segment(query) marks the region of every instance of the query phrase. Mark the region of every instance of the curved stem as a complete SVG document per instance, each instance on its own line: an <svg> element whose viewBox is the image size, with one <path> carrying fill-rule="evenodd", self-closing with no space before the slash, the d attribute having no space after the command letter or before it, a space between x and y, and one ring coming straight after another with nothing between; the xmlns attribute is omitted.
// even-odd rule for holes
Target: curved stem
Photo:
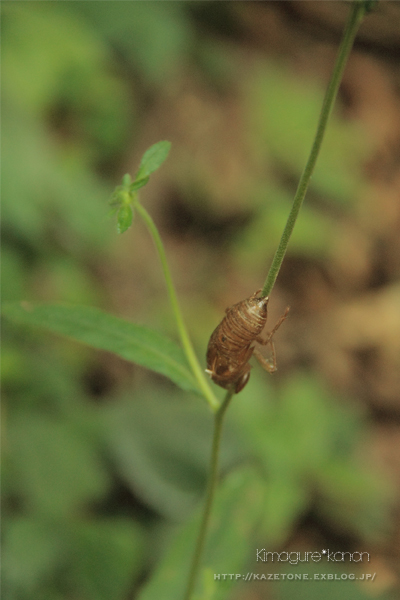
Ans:
<svg viewBox="0 0 400 600"><path fill-rule="evenodd" d="M299 182L293 202L280 242L274 257L261 293L262 296L269 296L274 285L286 252L290 238L309 184L321 147L329 117L332 111L346 64L357 32L365 13L368 9L365 2L355 0L352 6L331 78L324 99L314 140L308 160Z"/></svg>
<svg viewBox="0 0 400 600"><path fill-rule="evenodd" d="M225 413L235 391L231 390L227 392L224 400L215 414L214 419L214 429L208 481L204 509L199 532L193 557L186 591L184 596L184 600L190 600L194 589L201 562L207 532L218 478L218 471L219 453L223 421Z"/></svg>
<svg viewBox="0 0 400 600"><path fill-rule="evenodd" d="M204 396L213 412L216 413L220 407L219 403L207 381L195 353L184 322L174 286L160 235L152 218L143 206L136 200L134 206L144 221L154 241L161 263L173 312L176 320L178 330L184 351L195 378Z"/></svg>

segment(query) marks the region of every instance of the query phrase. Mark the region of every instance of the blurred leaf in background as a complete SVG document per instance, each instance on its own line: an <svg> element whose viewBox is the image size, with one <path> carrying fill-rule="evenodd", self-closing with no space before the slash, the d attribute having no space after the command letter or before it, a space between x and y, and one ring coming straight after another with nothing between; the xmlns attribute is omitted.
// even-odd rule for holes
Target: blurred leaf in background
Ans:
<svg viewBox="0 0 400 600"><path fill-rule="evenodd" d="M324 90L313 82L298 78L277 63L261 66L253 72L247 93L249 130L260 161L273 160L285 170L297 182L303 169L310 150L317 121L322 105ZM372 152L372 142L368 140L365 130L356 122L343 119L337 107L331 117L321 152L313 176L311 191L335 202L349 203L354 199L363 183L361 165Z"/></svg>
<svg viewBox="0 0 400 600"><path fill-rule="evenodd" d="M59 299L97 304L101 298L99 287L90 271L90 263L106 253L109 231L105 229L104 208L109 189L102 172L109 172L123 153L135 123L134 99L107 45L94 30L61 3L23 2L3 2L2 7L2 254L3 260L2 279L3 301L25 298ZM76 347L4 327L2 362L3 404L3 458L3 506L6 518L4 528L3 592L9 599L77 597L117 599L125 596L142 566L144 541L141 529L132 519L105 518L89 509L110 493L112 478L102 456L102 427L95 406L89 403L82 382L88 354Z"/></svg>
<svg viewBox="0 0 400 600"><path fill-rule="evenodd" d="M79 2L72 8L82 14L88 22L95 23L96 28L112 46L118 49L129 62L131 67L137 71L147 84L158 86L171 80L186 58L187 52L192 49L194 40L194 33L192 29L185 2L125 2L121 3L109 2L99 2L94 4L89 2Z"/></svg>
<svg viewBox="0 0 400 600"><path fill-rule="evenodd" d="M94 168L105 162L126 144L130 128L127 90L123 81L112 73L112 61L101 41L78 19L64 12L61 4L50 5L37 2L27 4L6 2L3 6L3 148L3 225L6 232L10 229L15 238L16 234L39 251L47 240L69 252L90 246L97 249L103 241L101 199L103 195L101 182L95 175ZM57 231L57 218L62 220Z"/></svg>
<svg viewBox="0 0 400 600"><path fill-rule="evenodd" d="M4 531L4 544L7 551L3 563L4 574L3 581L3 592L10 598L39 598L68 598L83 594L85 598L103 600L126 597L132 585L132 577L137 575L142 562L143 548L143 539L142 532L131 519L102 519L94 520L74 518L73 520L52 520L46 516L27 518L16 518L9 521Z"/></svg>
<svg viewBox="0 0 400 600"><path fill-rule="evenodd" d="M266 540L272 544L283 540L298 518L312 507L325 519L366 539L378 539L384 532L388 524L388 512L393 492L386 479L373 472L363 469L356 459L356 453L363 430L361 415L352 408L339 405L319 381L305 374L300 373L291 377L277 394L263 386L256 375L251 392L244 392L243 402L233 403L230 415L241 425L238 434L242 442L250 446L266 477L267 495L264 525L262 531Z"/></svg>
<svg viewBox="0 0 400 600"><path fill-rule="evenodd" d="M261 173L265 173L262 179L254 180L251 194L254 202L255 212L249 224L234 249L240 268L250 264L254 272L259 272L265 264L266 253L272 255L284 226L297 183L306 161L323 98L323 90L313 80L306 83L278 63L261 63L248 75L244 103L248 128L248 137ZM373 145L366 132L358 123L344 118L336 108L331 118L308 194L292 236L289 254L320 260L328 260L343 226L339 215L342 211L350 213L364 186L363 165L372 154Z"/></svg>
<svg viewBox="0 0 400 600"><path fill-rule="evenodd" d="M218 492L211 529L206 548L202 575L199 579L197 593L199 598L208 597L220 599L231 597L233 587L242 582L228 576L215 581L214 574L241 574L255 570L261 576L264 564L254 563L255 549L264 547L271 551L282 546L304 515L314 510L335 527L353 532L368 544L380 536L389 523L381 520L387 510L392 491L383 478L362 468L355 457L361 418L351 409L339 408L323 387L304 375L293 376L278 396L257 379L255 386L250 383L246 392L233 403L227 431L229 439L235 439L241 453L240 466L224 477ZM165 599L182 597L201 512L196 512L181 528L170 548L139 596L140 600L152 600L162 595ZM331 598L367 598L357 582L343 588L332 585ZM155 478L151 484L152 463L146 463L147 490L153 495L156 490L167 499L174 497ZM160 444L160 431L153 429L147 433L144 445L148 459L153 452L154 460ZM301 597L303 581L277 586L278 597ZM165 465L160 453L160 473L174 473L174 460L169 453ZM138 450L130 441L129 461L132 465L131 472L136 474ZM166 422L161 415L171 411L158 404L156 422ZM168 428L170 433L163 432L162 438L166 440L175 428ZM177 451L171 439L169 452ZM320 572L325 572L327 565L318 565ZM242 583L244 598L248 584ZM271 572L271 565L265 565L266 572ZM186 443L187 451L194 445ZM176 432L179 440L184 434ZM181 447L180 460L185 453ZM132 409L126 404L126 411Z"/></svg>
<svg viewBox="0 0 400 600"><path fill-rule="evenodd" d="M227 578L221 581L215 581L213 573L239 573L245 568L249 555L249 541L254 535L263 512L264 491L257 474L252 468L246 467L238 469L227 477L218 490L209 537L206 544L204 564L195 597L219 600L230 597L230 593L236 584L235 578ZM195 541L200 521L200 511L195 514L180 530L168 553L160 564L149 584L145 586L139 596L140 600L152 600L161 596L167 600L183 597Z"/></svg>
<svg viewBox="0 0 400 600"><path fill-rule="evenodd" d="M146 391L146 396L132 402L123 397L113 405L104 409L103 417L108 424L107 433L107 445L120 475L127 483L145 502L161 515L179 522L189 514L198 499L198 494L204 489L211 436L211 416L203 406L194 401L187 401L165 390L161 396L156 389ZM236 448L234 438L228 434L223 462L225 468L235 462L240 454L240 450Z"/></svg>

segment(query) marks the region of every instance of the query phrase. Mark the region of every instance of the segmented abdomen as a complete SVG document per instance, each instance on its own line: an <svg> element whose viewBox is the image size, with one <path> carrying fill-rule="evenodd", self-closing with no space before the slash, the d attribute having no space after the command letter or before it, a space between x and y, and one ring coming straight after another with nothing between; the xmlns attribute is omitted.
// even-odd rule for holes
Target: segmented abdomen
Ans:
<svg viewBox="0 0 400 600"><path fill-rule="evenodd" d="M261 333L266 323L266 311L261 311L265 314L261 314L259 307L250 305L249 299L241 302L233 306L228 310L227 314L220 324L216 329L211 337L210 343L216 343L219 351L229 355L230 353L235 354L242 351L245 348Z"/></svg>

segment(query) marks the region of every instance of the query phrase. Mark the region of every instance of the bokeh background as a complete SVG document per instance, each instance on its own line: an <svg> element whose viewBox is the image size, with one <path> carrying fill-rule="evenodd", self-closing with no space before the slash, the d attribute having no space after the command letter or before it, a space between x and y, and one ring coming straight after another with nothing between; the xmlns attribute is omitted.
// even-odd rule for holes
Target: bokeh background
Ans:
<svg viewBox="0 0 400 600"><path fill-rule="evenodd" d="M135 173L142 153L161 138L172 141L171 155L140 195L160 229L187 323L200 357L225 308L262 287L314 134L317 118L349 7L347 2L102 1L98 2L2 2L2 253L3 301L65 302L92 305L177 338L160 267L152 243L139 220L121 237L107 216L109 196L125 172ZM206 554L202 598L289 600L296 598L389 599L399 598L400 528L400 5L382 1L363 24L347 69L320 159L270 303L270 324L290 305L290 317L276 336L279 371L271 377L255 365L248 385L232 404L224 433L221 494L216 511L212 544ZM3 323L3 594L10 600L110 600L171 598L163 580L169 559L182 586L187 576L174 537L192 522L204 491L213 420L204 402L175 388L168 380L114 357L40 331ZM373 581L214 583L213 572L311 572L310 565L261 564L255 560L259 547L272 551L314 551L369 552L369 564L313 565L318 573L377 573Z"/></svg>

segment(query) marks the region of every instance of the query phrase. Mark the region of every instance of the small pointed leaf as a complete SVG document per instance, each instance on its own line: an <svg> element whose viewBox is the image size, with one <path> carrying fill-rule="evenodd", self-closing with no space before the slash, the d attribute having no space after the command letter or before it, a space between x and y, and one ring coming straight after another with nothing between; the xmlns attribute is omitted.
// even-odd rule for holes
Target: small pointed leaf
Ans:
<svg viewBox="0 0 400 600"><path fill-rule="evenodd" d="M166 159L169 153L171 145L170 141L160 141L152 146L145 152L143 156L137 173L135 178L135 182L141 180L147 177L161 166L161 165Z"/></svg>
<svg viewBox="0 0 400 600"><path fill-rule="evenodd" d="M128 188L132 182L130 174L125 174L122 179L122 185L124 188Z"/></svg>
<svg viewBox="0 0 400 600"><path fill-rule="evenodd" d="M119 234L121 234L131 227L133 219L133 210L131 206L125 204L121 206L118 212L117 221L117 230Z"/></svg>
<svg viewBox="0 0 400 600"><path fill-rule="evenodd" d="M130 192L136 191L148 183L149 179L149 176L143 179L135 180L130 186Z"/></svg>

